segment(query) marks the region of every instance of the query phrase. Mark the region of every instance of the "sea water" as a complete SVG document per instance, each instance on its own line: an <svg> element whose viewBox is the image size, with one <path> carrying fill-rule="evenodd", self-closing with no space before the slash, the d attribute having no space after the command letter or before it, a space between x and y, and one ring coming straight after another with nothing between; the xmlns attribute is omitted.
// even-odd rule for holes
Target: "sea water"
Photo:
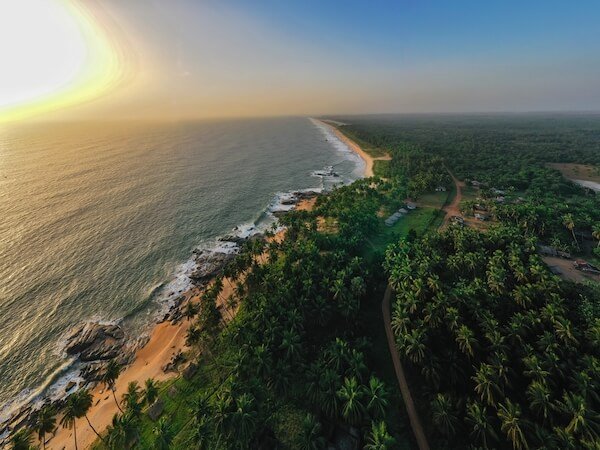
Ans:
<svg viewBox="0 0 600 450"><path fill-rule="evenodd" d="M0 128L0 422L22 404L48 394L64 392L65 381L77 375L70 360L62 353L61 340L73 327L90 320L121 323L129 335L142 335L154 323L172 294L190 286L188 275L193 268L192 250L219 245L218 237L235 231L242 234L270 225L274 219L271 213L289 191L311 188L328 189L338 182L349 182L361 175L361 163L325 126L305 117L175 123L53 123L24 125ZM331 180L313 176L314 171L332 164L340 177Z"/></svg>

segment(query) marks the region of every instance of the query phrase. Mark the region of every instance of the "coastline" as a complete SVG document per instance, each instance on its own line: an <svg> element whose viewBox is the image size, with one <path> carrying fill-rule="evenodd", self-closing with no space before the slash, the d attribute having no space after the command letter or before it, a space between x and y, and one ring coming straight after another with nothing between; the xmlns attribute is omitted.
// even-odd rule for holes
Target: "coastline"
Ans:
<svg viewBox="0 0 600 450"><path fill-rule="evenodd" d="M326 121L314 119L329 129L335 136L338 139L346 145L349 149L355 153L364 161L365 165L363 176L367 178L374 176L373 168L375 160L389 160L392 158L388 156L377 158L375 158L366 152L354 141L348 137L337 128Z"/></svg>
<svg viewBox="0 0 600 450"><path fill-rule="evenodd" d="M158 381L166 381L180 376L182 370L165 372L164 368L170 364L176 356L187 349L185 343L187 331L192 323L183 317L180 321L163 321L152 326L147 343L136 350L132 362L125 366L115 385L117 398L126 392L128 383L136 380L142 387L146 379L152 378ZM111 423L114 415L119 412L112 395L102 384L97 383L90 390L93 396L93 405L88 413L89 420L100 433L104 432ZM345 146L360 157L365 164L362 177L372 177L373 158L361 149L357 144L326 122L317 121L328 127ZM49 435L46 445L47 450L60 450L72 447L73 431L58 426L54 435ZM89 448L98 438L86 421L80 421L77 430L77 438L80 448ZM176 309L182 310L188 302L198 302L205 287L194 286L181 294L185 299ZM312 210L316 201L316 196L308 198L301 198L292 209L301 210ZM232 293L231 283L225 283L220 298L227 299ZM282 229L273 239L281 239L286 231ZM223 299L218 302L219 308L227 308ZM225 321L228 314L223 314Z"/></svg>

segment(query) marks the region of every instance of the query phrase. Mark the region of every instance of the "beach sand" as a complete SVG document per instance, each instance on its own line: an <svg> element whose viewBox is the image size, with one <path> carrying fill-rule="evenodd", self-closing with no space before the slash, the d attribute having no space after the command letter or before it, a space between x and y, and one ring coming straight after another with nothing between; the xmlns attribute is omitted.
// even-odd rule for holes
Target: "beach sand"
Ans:
<svg viewBox="0 0 600 450"><path fill-rule="evenodd" d="M186 350L185 338L192 321L184 320L176 324L165 322L158 324L152 329L149 342L137 351L133 363L124 368L116 383L116 395L118 400L126 392L129 382L137 381L143 389L144 381L151 377L158 381L163 381L177 377L179 373L171 372L164 373L163 367L171 361L174 355ZM93 405L88 414L91 423L100 433L104 432L111 423L114 415L119 412L111 392L106 390L103 385L99 385L92 389L93 399ZM376 159L392 159L388 156L374 158L364 151L361 147L338 130L329 124L322 122L333 130L336 136L365 161L364 177L373 177L373 164ZM48 440L46 448L50 450L65 450L74 449L73 431L59 426L55 435ZM78 448L87 449L96 441L97 437L85 419L78 419L77 424L77 432ZM235 284L224 281L219 306L226 307L222 304L233 293L231 287ZM312 210L317 197L300 201L296 206L296 210ZM199 302L202 290L198 288L193 288L185 294L187 301ZM272 238L276 240L284 239L285 229ZM224 320L228 320L229 314L223 314ZM259 259L265 258L263 254Z"/></svg>
<svg viewBox="0 0 600 450"><path fill-rule="evenodd" d="M374 176L373 168L375 160L391 160L391 156L387 155L380 157L376 158L370 155L361 148L358 144L348 137L341 132L340 130L329 123L319 120L319 122L328 127L336 136L340 140L351 150L357 154L361 157L365 163L364 177L368 178Z"/></svg>
<svg viewBox="0 0 600 450"><path fill-rule="evenodd" d="M185 342L187 332L192 322L185 319L175 325L168 321L157 324L152 330L149 341L136 352L134 362L124 368L116 383L116 396L119 401L130 382L135 381L143 388L145 380L152 378L159 382L175 378L180 374L173 372L164 372L162 368L171 361L174 355L186 350ZM113 416L119 412L111 392L102 385L98 385L92 389L93 399L93 405L88 413L88 417L93 426L102 434L112 422ZM74 449L73 431L59 426L55 436L50 435L46 446L47 450L67 450ZM96 441L97 437L85 419L78 419L77 424L77 440L79 449L87 449ZM232 294L235 283L224 279L223 288L217 305L225 309L224 301ZM203 290L196 287L183 294L187 297L182 306L188 301L199 302ZM311 210L315 204L316 198L310 198L299 202L295 207L299 210ZM285 230L276 234L272 239L279 241L284 238ZM223 320L228 321L231 313L224 310ZM264 260L265 255L261 255L258 260Z"/></svg>

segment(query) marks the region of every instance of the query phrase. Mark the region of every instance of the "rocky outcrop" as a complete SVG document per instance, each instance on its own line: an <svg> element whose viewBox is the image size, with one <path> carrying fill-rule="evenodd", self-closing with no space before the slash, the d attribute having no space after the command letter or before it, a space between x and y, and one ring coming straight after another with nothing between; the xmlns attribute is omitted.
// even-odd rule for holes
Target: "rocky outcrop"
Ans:
<svg viewBox="0 0 600 450"><path fill-rule="evenodd" d="M75 329L67 339L65 349L66 353L70 355L78 355L79 359L85 362L111 359L117 356L120 352L125 342L125 334L121 328L117 325L94 323L96 322L88 322Z"/></svg>
<svg viewBox="0 0 600 450"><path fill-rule="evenodd" d="M235 258L235 252L227 253L203 250L195 251L195 259L197 266L195 270L191 273L190 277L195 284L203 284L221 273L226 265Z"/></svg>

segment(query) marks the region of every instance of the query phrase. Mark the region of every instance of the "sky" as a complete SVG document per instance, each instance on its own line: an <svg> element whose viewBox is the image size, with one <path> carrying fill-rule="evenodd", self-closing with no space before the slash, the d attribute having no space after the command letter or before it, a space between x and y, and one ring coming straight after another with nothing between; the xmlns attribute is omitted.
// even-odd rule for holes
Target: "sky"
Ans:
<svg viewBox="0 0 600 450"><path fill-rule="evenodd" d="M373 1L192 0L0 0L0 53L4 63L0 75L0 121L35 118L179 120L218 117L433 112L554 111L600 110L600 1L564 1L378 0Z"/></svg>

